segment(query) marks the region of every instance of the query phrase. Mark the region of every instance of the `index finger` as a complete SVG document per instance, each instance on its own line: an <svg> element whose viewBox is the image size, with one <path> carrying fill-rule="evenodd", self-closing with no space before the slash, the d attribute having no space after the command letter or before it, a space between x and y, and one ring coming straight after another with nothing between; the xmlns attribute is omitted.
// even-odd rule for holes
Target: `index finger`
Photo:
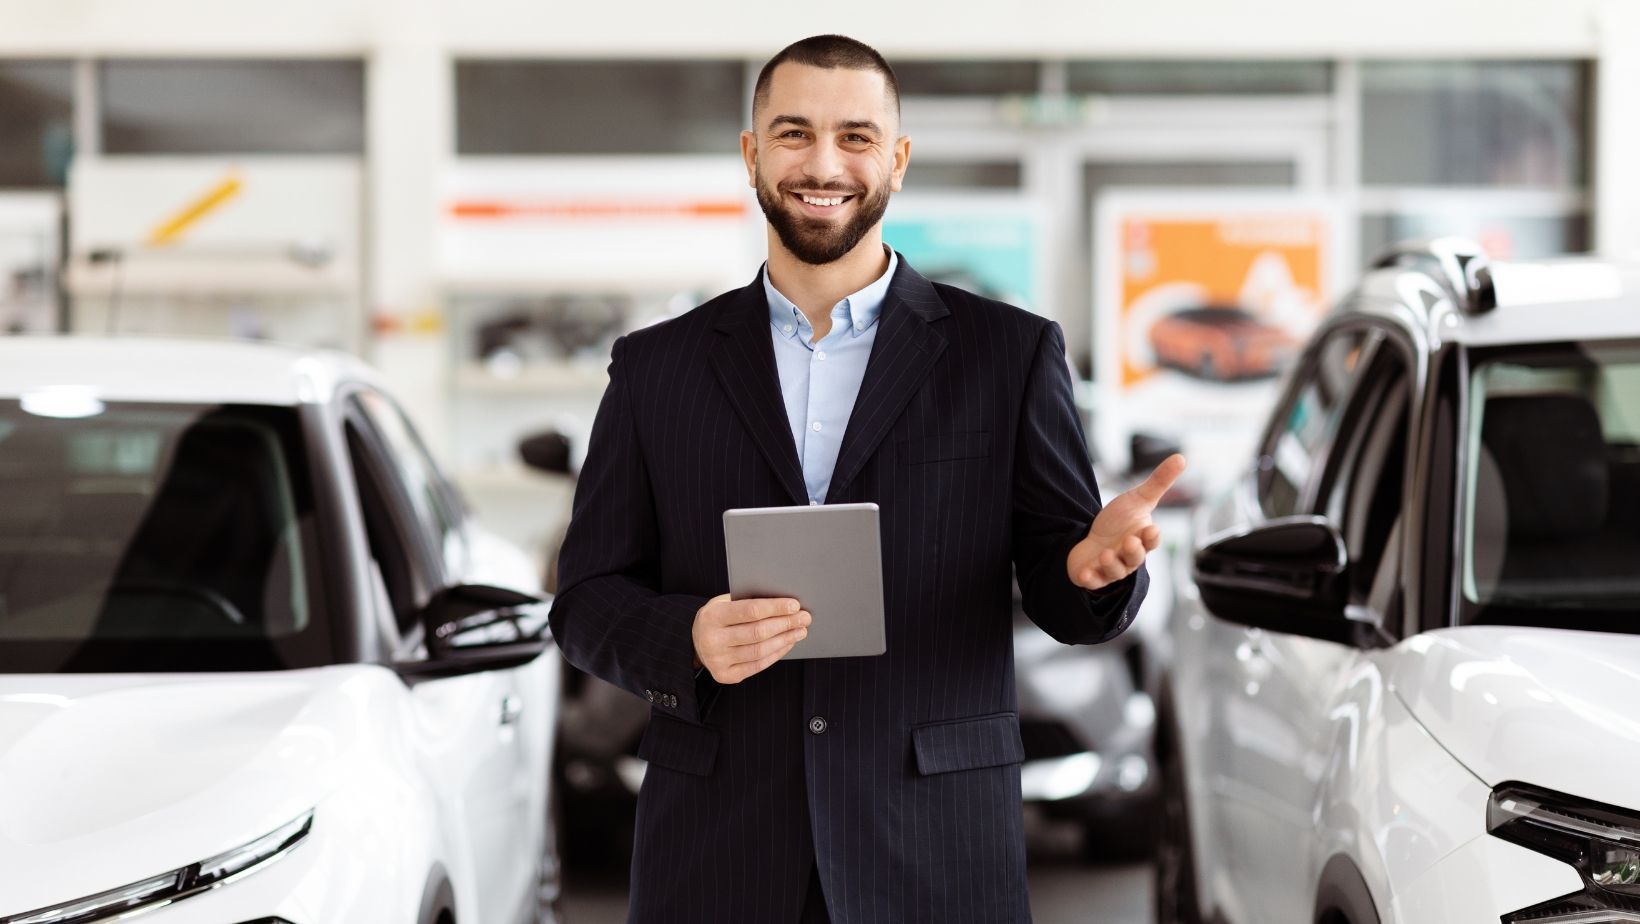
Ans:
<svg viewBox="0 0 1640 924"><path fill-rule="evenodd" d="M799 601L793 598L783 597L774 598L749 598L736 601L726 614L723 625L733 625L755 621L773 616L796 614L800 608Z"/></svg>
<svg viewBox="0 0 1640 924"><path fill-rule="evenodd" d="M1181 454L1175 453L1163 461L1146 480L1134 489L1141 498L1153 505L1157 504L1185 470L1187 463L1185 457Z"/></svg>

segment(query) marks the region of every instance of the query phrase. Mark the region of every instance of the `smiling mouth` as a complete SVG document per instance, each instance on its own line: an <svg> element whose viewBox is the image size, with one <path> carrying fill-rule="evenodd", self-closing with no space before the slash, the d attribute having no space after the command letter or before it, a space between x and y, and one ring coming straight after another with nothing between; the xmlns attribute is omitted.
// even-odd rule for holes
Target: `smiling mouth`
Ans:
<svg viewBox="0 0 1640 924"><path fill-rule="evenodd" d="M823 196L793 192L791 194L805 204L814 208L823 209L836 208L853 199L854 195Z"/></svg>

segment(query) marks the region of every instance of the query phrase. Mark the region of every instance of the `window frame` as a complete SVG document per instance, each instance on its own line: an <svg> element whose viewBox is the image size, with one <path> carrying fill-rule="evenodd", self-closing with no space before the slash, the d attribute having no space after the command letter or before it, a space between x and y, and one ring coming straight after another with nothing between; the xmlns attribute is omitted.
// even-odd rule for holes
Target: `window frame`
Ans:
<svg viewBox="0 0 1640 924"><path fill-rule="evenodd" d="M1252 482L1254 507L1264 519L1315 512L1322 473L1332 465L1331 456L1339 434L1345 431L1346 416L1340 416L1338 425L1318 445L1302 484L1295 484L1295 499L1292 510L1272 513L1266 505L1266 473L1276 471L1277 446L1282 436L1289 432L1287 424L1298 398L1316 379L1325 349L1334 337L1350 335L1366 331L1369 336L1362 346L1358 372L1354 373L1337 400L1340 415L1348 415L1362 381L1374 361L1381 338L1370 337L1377 326L1357 317L1348 317L1340 321L1323 325L1312 337L1281 391L1275 412L1269 416L1258 443Z"/></svg>
<svg viewBox="0 0 1640 924"><path fill-rule="evenodd" d="M441 578L447 582L455 580L471 566L471 543L467 533L469 508L458 491L442 471L413 422L400 404L381 389L361 385L351 390L344 398L345 404L368 421L388 464L398 473L403 471L395 460L398 456L394 442L365 399L377 399L396 420L410 443L410 449L419 457L427 475L432 516L441 522L434 550ZM459 546L458 563L453 565L444 558L444 540L454 536ZM414 513L416 504L407 495L405 499ZM409 486L399 477L400 489L407 491Z"/></svg>
<svg viewBox="0 0 1640 924"><path fill-rule="evenodd" d="M349 388L339 396L341 444L349 463L348 470L365 531L363 552L366 566L375 559L368 535L372 504L383 504L388 526L400 540L409 579L409 608L412 614L424 607L433 594L448 584L442 560L408 497L407 490L386 442L362 407L351 400L358 388ZM397 635L390 646L395 652L419 645L421 638L419 623L401 624L396 610L386 622ZM357 438L358 452L354 452L352 441ZM378 499L371 495L372 488L381 495Z"/></svg>

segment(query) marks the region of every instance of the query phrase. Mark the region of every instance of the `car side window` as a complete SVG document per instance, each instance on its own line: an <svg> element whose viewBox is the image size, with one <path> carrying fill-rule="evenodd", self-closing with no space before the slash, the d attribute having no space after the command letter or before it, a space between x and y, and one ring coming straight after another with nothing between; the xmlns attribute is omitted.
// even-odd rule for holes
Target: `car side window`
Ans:
<svg viewBox="0 0 1640 924"><path fill-rule="evenodd" d="M405 521L410 520L403 489L394 483L380 455L355 420L345 422L345 438L357 488L373 568L372 583L378 574L400 636L412 633L420 606L430 590L424 567L418 567L418 536Z"/></svg>
<svg viewBox="0 0 1640 924"><path fill-rule="evenodd" d="M1352 326L1329 333L1307 354L1259 457L1257 490L1260 506L1265 515L1272 518L1304 512L1306 494L1320 462L1335 435L1349 396L1376 335L1367 329Z"/></svg>
<svg viewBox="0 0 1640 924"><path fill-rule="evenodd" d="M366 389L358 392L350 401L364 416L386 449L417 519L442 561L446 575L459 574L464 568L466 551L461 528L463 516L454 492L444 480L414 428L399 408L381 393Z"/></svg>
<svg viewBox="0 0 1640 924"><path fill-rule="evenodd" d="M1328 464L1322 487L1325 499L1320 511L1341 530L1349 563L1350 603L1380 602L1393 586L1407 455L1412 379L1405 358L1394 348L1378 349L1344 420L1338 449Z"/></svg>

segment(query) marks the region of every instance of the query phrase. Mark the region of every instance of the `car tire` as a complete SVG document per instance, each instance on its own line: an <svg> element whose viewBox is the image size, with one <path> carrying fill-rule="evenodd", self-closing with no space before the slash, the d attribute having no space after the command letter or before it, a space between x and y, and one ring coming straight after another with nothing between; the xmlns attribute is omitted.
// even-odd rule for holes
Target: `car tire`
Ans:
<svg viewBox="0 0 1640 924"><path fill-rule="evenodd" d="M1204 351L1199 358L1196 368L1196 373L1199 378L1210 380L1217 380L1219 376L1217 365L1212 353Z"/></svg>
<svg viewBox="0 0 1640 924"><path fill-rule="evenodd" d="M1163 775L1160 825L1154 857L1154 893L1157 924L1202 924L1199 899L1196 890L1196 876L1182 763L1176 745L1158 749Z"/></svg>
<svg viewBox="0 0 1640 924"><path fill-rule="evenodd" d="M1158 845L1161 824L1158 811L1161 800L1136 800L1133 810L1123 812L1119 818L1084 821L1082 827L1082 854L1084 859L1092 863L1103 864L1146 862L1155 856Z"/></svg>

